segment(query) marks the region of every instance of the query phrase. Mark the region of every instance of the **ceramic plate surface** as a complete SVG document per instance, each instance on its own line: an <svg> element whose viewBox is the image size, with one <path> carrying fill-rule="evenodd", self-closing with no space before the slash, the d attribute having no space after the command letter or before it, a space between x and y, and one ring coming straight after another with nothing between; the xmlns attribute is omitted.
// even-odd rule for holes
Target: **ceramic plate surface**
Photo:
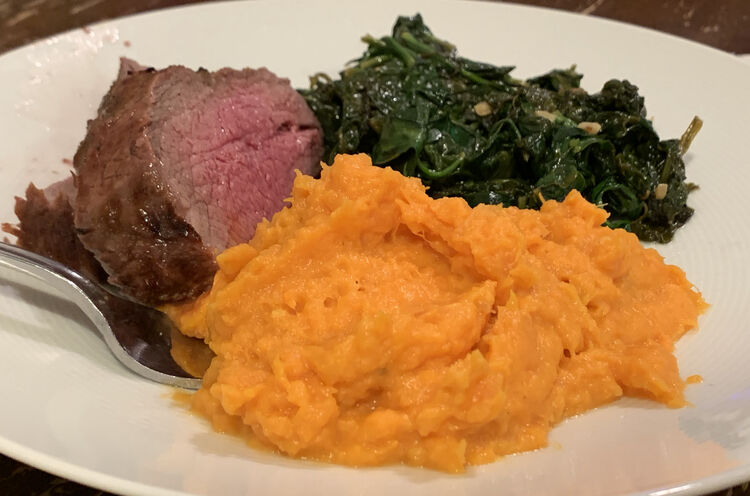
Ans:
<svg viewBox="0 0 750 496"><path fill-rule="evenodd" d="M18 275L0 271L0 452L54 473L118 493L154 495L181 494L215 495L292 494L526 495L699 494L750 479L750 272L746 256L750 241L748 216L749 164L750 66L730 55L688 41L623 24L553 11L491 3L400 0L396 2L260 1L210 4L125 18L64 34L3 55L0 65L0 220L13 221L13 195L22 194L30 180L42 186L70 174L64 159L71 159L101 98L115 76L120 55L157 67L180 63L195 68L266 66L303 88L309 75L323 70L332 74L363 51L362 34L386 35L398 15L420 12L436 34L455 43L463 55L492 63L517 65L515 76L528 77L575 63L584 75L582 86L596 92L608 78L626 78L639 86L658 131L665 137L678 137L696 113L706 121L687 158L688 178L701 186L689 199L697 214L669 245L658 247L668 262L680 265L713 306L701 319L699 332L691 332L678 343L677 354L682 375L701 374L705 381L686 389L692 407L674 410L650 402L627 399L568 420L551 432L549 448L510 457L457 476L398 466L373 469L352 469L287 459L247 447L242 441L220 435L173 400L170 390L132 375L115 361L77 308Z"/></svg>

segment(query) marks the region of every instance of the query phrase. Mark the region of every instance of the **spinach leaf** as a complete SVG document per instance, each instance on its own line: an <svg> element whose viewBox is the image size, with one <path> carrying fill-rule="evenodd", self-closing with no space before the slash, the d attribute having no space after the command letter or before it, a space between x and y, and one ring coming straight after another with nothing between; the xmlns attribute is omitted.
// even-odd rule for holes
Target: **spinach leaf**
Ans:
<svg viewBox="0 0 750 496"><path fill-rule="evenodd" d="M661 140L646 117L645 103L636 86L625 80L608 80L599 93L589 94L580 87L581 75L575 67L554 70L522 82L511 77L512 66L498 66L461 57L452 44L436 37L418 15L398 18L390 35L379 38L365 35L366 51L333 80L323 75L312 76L309 90L299 90L323 126L327 162L339 153L368 152L376 165L389 166L409 176L420 177L433 197L462 196L473 206L480 203L514 205L523 208L539 208L542 198L562 200L573 188L611 213L606 225L632 230L641 240L667 242L694 212L686 203L688 194L694 187L686 182L683 156L701 125L697 117L680 140Z"/></svg>

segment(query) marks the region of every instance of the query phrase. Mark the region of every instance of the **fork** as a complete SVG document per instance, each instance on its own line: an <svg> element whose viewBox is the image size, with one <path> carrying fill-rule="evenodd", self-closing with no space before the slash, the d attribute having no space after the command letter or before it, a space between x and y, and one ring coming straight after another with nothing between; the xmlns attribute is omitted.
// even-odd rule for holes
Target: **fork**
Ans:
<svg viewBox="0 0 750 496"><path fill-rule="evenodd" d="M187 373L175 362L170 353L171 334L175 329L171 321L164 313L136 302L113 295L98 284L77 272L55 261L7 243L0 243L0 266L8 268L27 274L57 290L81 309L94 325L113 355L127 368L143 377L163 384L190 389L199 389L202 381Z"/></svg>

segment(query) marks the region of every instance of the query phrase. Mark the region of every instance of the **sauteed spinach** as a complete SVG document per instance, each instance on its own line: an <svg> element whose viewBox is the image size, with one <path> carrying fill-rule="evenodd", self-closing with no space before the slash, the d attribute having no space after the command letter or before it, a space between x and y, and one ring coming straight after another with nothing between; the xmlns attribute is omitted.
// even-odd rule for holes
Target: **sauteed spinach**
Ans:
<svg viewBox="0 0 750 496"><path fill-rule="evenodd" d="M599 92L591 95L580 87L581 76L574 68L558 70L524 81L511 77L512 66L496 66L460 57L453 45L434 36L420 16L398 18L391 35L377 39L369 35L362 38L368 46L362 57L346 67L335 81L322 74L312 76L310 89L300 91L322 124L328 162L338 153L370 153L375 164L392 167L406 175L420 177L433 197L462 196L473 206L480 203L514 205L524 208L539 208L542 199L562 199L571 189L578 189L587 199L604 207L610 214L608 226L628 229L647 241L668 242L694 211L685 204L689 192L696 186L685 182L684 154L702 122L696 117L681 139L660 140L647 116L643 98L635 85L625 80L609 80Z"/></svg>

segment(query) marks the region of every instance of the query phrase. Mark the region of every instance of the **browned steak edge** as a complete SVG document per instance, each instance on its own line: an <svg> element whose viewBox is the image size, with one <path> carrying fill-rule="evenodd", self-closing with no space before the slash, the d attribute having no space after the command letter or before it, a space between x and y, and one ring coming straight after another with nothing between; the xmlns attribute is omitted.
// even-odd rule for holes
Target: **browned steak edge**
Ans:
<svg viewBox="0 0 750 496"><path fill-rule="evenodd" d="M149 105L143 105L158 72L140 71L115 81L103 100L97 117L88 123L88 131L74 158L74 165L78 174L74 218L79 237L84 246L92 252L110 275L109 282L125 289L132 297L153 306L195 298L210 287L216 268L214 254L209 252L194 229L173 210L176 202L160 177L160 165L145 132L150 122ZM120 166L129 168L121 172ZM123 136L130 141L122 142Z"/></svg>
<svg viewBox="0 0 750 496"><path fill-rule="evenodd" d="M31 182L26 191L25 198L16 197L15 212L19 222L15 225L5 223L1 226L4 231L17 237L17 245L23 248L54 260L82 274L95 281L106 281L106 274L100 264L79 240L73 221L73 209L67 196L61 192L52 200L48 199L43 190L39 189Z"/></svg>

